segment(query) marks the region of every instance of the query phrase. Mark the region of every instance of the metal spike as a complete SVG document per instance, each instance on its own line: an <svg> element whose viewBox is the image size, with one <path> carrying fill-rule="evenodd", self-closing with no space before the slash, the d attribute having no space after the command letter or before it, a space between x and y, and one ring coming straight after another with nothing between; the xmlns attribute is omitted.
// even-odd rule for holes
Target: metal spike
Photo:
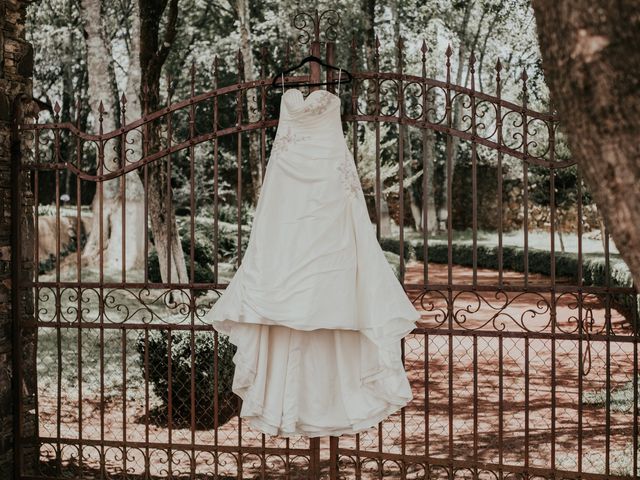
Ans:
<svg viewBox="0 0 640 480"><path fill-rule="evenodd" d="M123 91L123 95L122 93L120 100L123 105L125 105L127 103L127 99L125 94Z"/></svg>
<svg viewBox="0 0 640 480"><path fill-rule="evenodd" d="M57 116L61 110L61 108L58 102L59 101L56 101L54 107L54 111Z"/></svg>
<svg viewBox="0 0 640 480"><path fill-rule="evenodd" d="M500 73L502 69L502 64L499 58L496 63L496 64L495 68L499 75L499 71Z"/></svg>
<svg viewBox="0 0 640 480"><path fill-rule="evenodd" d="M423 58L425 54L426 56L426 54L428 50L427 46L426 41L424 38L422 44L421 49L422 54L423 52Z"/></svg>
<svg viewBox="0 0 640 480"><path fill-rule="evenodd" d="M398 43L397 41L397 46L398 50L402 51L404 46L404 41L402 36L399 36Z"/></svg>
<svg viewBox="0 0 640 480"><path fill-rule="evenodd" d="M98 106L98 111L101 115L104 114L105 110L104 107L103 102L104 101L100 100L99 107ZM56 101L56 105L57 107L57 103Z"/></svg>
<svg viewBox="0 0 640 480"><path fill-rule="evenodd" d="M471 74L473 74L475 71L475 66L476 58L473 51L472 51L469 58L469 66Z"/></svg>
<svg viewBox="0 0 640 480"><path fill-rule="evenodd" d="M445 54L447 57L451 57L451 56L453 52L452 47L451 49L451 44L449 43L447 48Z"/></svg>
<svg viewBox="0 0 640 480"><path fill-rule="evenodd" d="M525 82L527 81L528 77L527 73L525 69L523 69L521 76L522 81Z"/></svg>

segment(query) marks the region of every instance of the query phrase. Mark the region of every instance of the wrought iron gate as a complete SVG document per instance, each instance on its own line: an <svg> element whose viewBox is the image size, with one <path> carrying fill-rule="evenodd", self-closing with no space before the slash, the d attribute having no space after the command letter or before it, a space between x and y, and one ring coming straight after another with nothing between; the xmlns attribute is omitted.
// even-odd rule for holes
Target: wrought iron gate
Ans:
<svg viewBox="0 0 640 480"><path fill-rule="evenodd" d="M23 122L18 199L26 221L16 227L26 257L16 278L27 306L19 315L21 359L36 358L37 373L19 369L23 388L17 406L18 416L37 415L38 432L19 431L20 478L209 478L215 475L243 478L472 478L631 478L638 469L638 310L636 290L624 281L624 269L604 229L601 246L587 237L593 213L577 167L558 147L561 137L556 117L527 107L527 77L522 75L522 103L518 105L501 98L501 64L495 66L496 95L476 90L475 58L469 58L470 88L451 84L451 50L446 52L446 81L426 78L426 48L423 44L421 76L403 72L404 45L398 43L399 72L356 71L355 44L351 66L354 79L343 118L352 139L354 158L374 160L371 202L381 243L397 253L398 274L413 302L424 311L420 327L403 340L403 357L414 391L415 401L365 434L317 439L268 437L248 429L238 417L239 399L229 394L231 345L200 319L231 273L217 254L223 248L239 262L248 233L243 227L242 204L247 144L257 145L262 173L277 118L265 68L259 81L243 81L195 94L195 68L191 72L191 96L133 121L126 118L126 97L121 102L122 129L102 130L104 108L99 109L99 134L87 134L76 123L61 121L57 104L50 122ZM162 175L166 203L156 215L174 212L175 195L186 195L186 209L175 224L184 240L188 280L171 280L171 249L164 263L150 227L149 176ZM334 63L336 12L301 14L293 22L303 33L300 41L319 57L324 43L327 62ZM395 169L400 188L389 196L389 208L401 227L392 238L382 238L382 168L384 135L397 141ZM423 225L443 222L444 234L406 232L404 226L411 217L402 200L419 190ZM138 275L126 265L132 227L144 234L144 267ZM93 223L99 230L95 263L82 256L83 235ZM235 153L236 188L219 183L224 154ZM574 223L576 232L574 253L558 251L563 225ZM201 249L213 243L212 281L199 276ZM114 231L119 232L115 269L105 264L106 243ZM142 201L143 222L131 222L127 208ZM128 189L133 175L144 185L142 198L135 198ZM260 108L248 117L245 102L251 92ZM559 196L574 195L574 210L560 208ZM189 189L174 193L173 179L180 174ZM110 195L123 199L121 207L108 211ZM445 199L440 212L428 203L437 195ZM405 186L421 169L420 188ZM460 189L454 181L455 169L466 172ZM94 193L96 203L91 212L81 205ZM442 188L431 184L436 173L447 180ZM229 208L227 188L235 195L235 209ZM515 238L506 221L521 227ZM37 336L37 348L30 348L29 335ZM168 279L158 278L166 262ZM465 150L467 163L459 161L459 151ZM567 171L576 182L563 183Z"/></svg>

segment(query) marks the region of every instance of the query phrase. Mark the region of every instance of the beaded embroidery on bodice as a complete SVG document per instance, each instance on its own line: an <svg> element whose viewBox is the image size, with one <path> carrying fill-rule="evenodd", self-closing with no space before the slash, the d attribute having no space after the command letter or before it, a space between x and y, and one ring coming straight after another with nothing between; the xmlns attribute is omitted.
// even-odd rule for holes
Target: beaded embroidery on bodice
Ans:
<svg viewBox="0 0 640 480"><path fill-rule="evenodd" d="M342 129L340 110L341 102L339 96L326 90L314 90L305 98L299 89L289 89L283 94L282 101L285 111L281 118L286 118L284 124L279 126L278 133L274 141L272 149L272 155L279 156L285 154L291 146L313 140L313 133L327 130L340 138L344 146L343 152L336 159L335 165L347 196L352 199L359 193L363 195L358 173L352 155L347 146Z"/></svg>
<svg viewBox="0 0 640 480"><path fill-rule="evenodd" d="M336 110L338 113L338 120L339 122L340 101L340 97L333 93L322 89L312 91L305 99L300 89L289 89L283 94L283 98L286 104L288 112L295 117L306 114L312 114L319 115L325 113L332 105L337 106Z"/></svg>

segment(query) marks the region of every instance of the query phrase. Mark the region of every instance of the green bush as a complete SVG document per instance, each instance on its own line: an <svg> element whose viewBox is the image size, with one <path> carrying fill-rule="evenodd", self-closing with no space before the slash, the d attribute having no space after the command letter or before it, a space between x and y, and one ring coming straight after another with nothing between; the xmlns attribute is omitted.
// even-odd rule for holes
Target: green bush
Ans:
<svg viewBox="0 0 640 480"><path fill-rule="evenodd" d="M379 242L381 247L384 251L392 252L399 256L400 254L400 243L398 239L391 237L382 237ZM410 242L405 239L403 245L403 255L405 260L409 260L411 253L412 248Z"/></svg>
<svg viewBox="0 0 640 480"><path fill-rule="evenodd" d="M210 267L214 260L213 246L197 240L194 244L194 281L198 283L215 283L214 273ZM156 283L162 282L157 249L154 248L150 250L148 263L149 281ZM191 244L189 236L182 236L181 242L188 273L190 273L190 246ZM195 295L201 295L207 292L198 290Z"/></svg>
<svg viewBox="0 0 640 480"><path fill-rule="evenodd" d="M191 331L151 330L148 334L148 349L149 381L155 394L161 399L162 404L151 413L159 423L168 422L169 394L169 335L171 335L171 382L172 426L179 428L189 426L191 421L191 393L192 363L194 376L195 420L199 428L215 428L214 399L216 393L214 364L215 352L215 336L209 332L194 332L194 342L193 363L191 348ZM218 425L223 424L238 413L238 398L232 391L234 369L233 358L236 348L229 340L227 336L218 335L218 376L217 383L218 405ZM145 357L145 335L141 331L136 342L136 349L139 355L139 363L144 375Z"/></svg>

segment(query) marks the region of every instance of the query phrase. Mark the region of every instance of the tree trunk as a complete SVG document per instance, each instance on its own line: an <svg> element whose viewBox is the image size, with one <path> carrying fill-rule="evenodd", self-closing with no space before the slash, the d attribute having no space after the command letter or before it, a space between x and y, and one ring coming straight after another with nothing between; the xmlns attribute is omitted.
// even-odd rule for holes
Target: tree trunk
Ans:
<svg viewBox="0 0 640 480"><path fill-rule="evenodd" d="M635 0L577 0L572 2L552 0L534 0L533 5L536 18L544 71L562 127L567 133L572 154L580 166L593 197L622 256L632 272L636 286L640 283L640 165L640 68L640 3Z"/></svg>
<svg viewBox="0 0 640 480"><path fill-rule="evenodd" d="M362 0L361 9L364 13L363 17L364 51L364 56L366 63L366 69L369 71L374 71L376 67L375 60L376 44L374 24L375 20L375 14L376 0ZM391 237L391 219L387 202L384 194L380 194L380 205L376 205L380 226L380 237ZM374 86L371 85L366 91L367 99L366 101L367 105L366 112L372 115L375 110L376 95ZM373 124L364 123L363 128L374 128Z"/></svg>
<svg viewBox="0 0 640 480"><path fill-rule="evenodd" d="M154 238L154 245L158 254L159 264L162 281L166 283L188 283L189 279L173 206L171 202L172 191L168 183L170 174L167 159L163 158L148 164L148 208L151 227ZM140 67L143 91L146 84L147 92L140 95L143 100L143 111L149 113L158 110L160 106L159 92L161 71L175 37L178 12L178 0L170 0L163 38L160 40L160 23L168 1L139 0L140 28ZM149 127L149 152L154 152L161 149L159 122L153 122ZM177 303L186 301L180 291L173 291L170 298Z"/></svg>
<svg viewBox="0 0 640 480"><path fill-rule="evenodd" d="M245 81L249 81L254 80L254 58L250 36L250 6L248 0L237 0L237 8L239 20L240 42L240 46L244 63L244 77ZM248 162L251 174L254 205L256 205L262 183L262 168L259 160L261 151L259 135L249 133L249 155ZM251 89L246 92L248 119L250 123L259 121L260 117L260 110L258 105L256 89Z"/></svg>
<svg viewBox="0 0 640 480"><path fill-rule="evenodd" d="M403 170L403 177L408 178L413 175L412 162L412 151L408 125L402 125L398 124L399 131L402 136L403 149L402 156L405 165L400 165ZM421 209L417 199L421 195L416 191L418 182L414 182L406 188L403 184L405 197L402 201L409 204L409 210L414 220L414 228L419 225L421 216ZM400 40L401 2L397 0L392 5L392 13L394 20L394 36L397 42ZM404 71L403 52L401 52L403 56L397 55L396 68L396 72ZM403 116L407 114L403 110ZM406 109L406 102L403 103ZM403 219L399 219L402 224ZM402 94L404 99L404 92Z"/></svg>
<svg viewBox="0 0 640 480"><path fill-rule="evenodd" d="M103 225L102 252L104 268L110 271L139 269L144 265L144 244L141 240L143 231L144 207L142 200L143 191L141 181L135 174L127 174L125 187L126 209L123 222L123 204L121 184L125 177L118 177L103 183ZM103 116L102 129L105 133L115 130L119 124L116 117L118 113L114 71L111 53L105 38L102 26L101 2L97 0L81 0L81 7L87 52L88 94L96 126L99 118L98 107L101 101L105 107L106 112ZM94 265L100 261L100 210L99 193L96 193L92 205L93 216L92 224L83 254L83 263ZM104 146L104 172L120 169L119 149L113 141ZM122 247L125 236L123 225L126 232L126 256L123 266Z"/></svg>

